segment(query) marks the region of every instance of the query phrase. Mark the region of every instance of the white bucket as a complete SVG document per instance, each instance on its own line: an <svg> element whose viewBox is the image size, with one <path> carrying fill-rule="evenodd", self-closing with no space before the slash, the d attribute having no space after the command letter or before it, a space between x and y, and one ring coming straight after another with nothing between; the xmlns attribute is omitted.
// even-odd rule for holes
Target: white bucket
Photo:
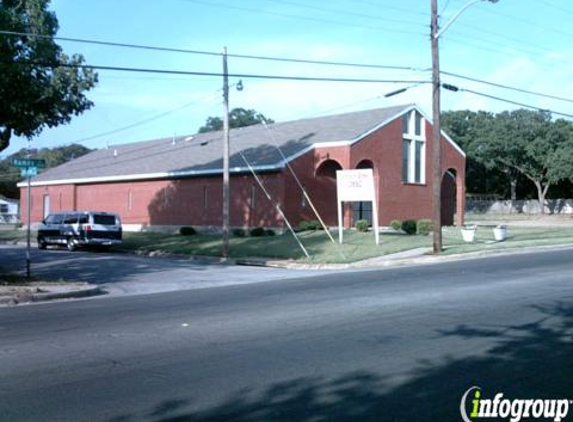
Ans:
<svg viewBox="0 0 573 422"><path fill-rule="evenodd" d="M474 226L472 227L462 228L461 231L463 240L466 242L473 242L474 240L477 229L477 228L478 227Z"/></svg>
<svg viewBox="0 0 573 422"><path fill-rule="evenodd" d="M507 227L505 226L498 226L493 229L494 236L495 240L499 242L504 241L507 239Z"/></svg>

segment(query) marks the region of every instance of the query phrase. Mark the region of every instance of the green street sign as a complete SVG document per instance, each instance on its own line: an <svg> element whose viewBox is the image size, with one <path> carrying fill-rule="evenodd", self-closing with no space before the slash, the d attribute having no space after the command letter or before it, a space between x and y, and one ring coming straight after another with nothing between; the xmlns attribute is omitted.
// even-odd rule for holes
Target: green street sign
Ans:
<svg viewBox="0 0 573 422"><path fill-rule="evenodd" d="M26 168L22 168L21 171L21 177L29 177L36 176L38 173L38 168L36 167L28 167Z"/></svg>
<svg viewBox="0 0 573 422"><path fill-rule="evenodd" d="M45 160L41 159L18 158L17 158L16 158L12 160L12 165L19 168L45 168L46 163Z"/></svg>

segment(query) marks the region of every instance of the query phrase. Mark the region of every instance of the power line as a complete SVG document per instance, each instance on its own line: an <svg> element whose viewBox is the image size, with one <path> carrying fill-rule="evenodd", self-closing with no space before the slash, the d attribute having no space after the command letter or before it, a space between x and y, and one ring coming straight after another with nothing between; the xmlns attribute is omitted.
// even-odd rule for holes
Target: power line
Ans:
<svg viewBox="0 0 573 422"><path fill-rule="evenodd" d="M571 14L573 14L573 10L565 8L561 6L557 5L552 2L545 0L536 0L536 2L544 4L562 11Z"/></svg>
<svg viewBox="0 0 573 422"><path fill-rule="evenodd" d="M385 16L361 13L338 9L329 8L311 5L288 0L266 0L267 2L271 2L281 4L289 5L297 7L302 8L330 13L343 14L349 16L354 16L369 19L373 19L379 21L384 21L396 23L401 24L410 24L418 26L425 26L417 22L405 21L400 19L396 19Z"/></svg>
<svg viewBox="0 0 573 422"><path fill-rule="evenodd" d="M441 71L442 74L466 80L500 88L528 94L547 98L562 101L573 103L573 99L543 93L506 85L487 81L471 77L445 71Z"/></svg>
<svg viewBox="0 0 573 422"><path fill-rule="evenodd" d="M498 55L503 55L507 57L509 51L514 54L518 52L524 52L534 56L545 57L545 53L550 53L549 49L541 52L536 52L522 48L518 49L517 47L489 40L481 40L466 34L456 29L456 30L451 31L456 33L458 37L454 38L447 38L448 42L464 46L470 46L476 49L489 52ZM504 48L500 49L490 48L477 44L473 41L489 45L497 45ZM552 58L552 60L561 62L567 64L572 64L573 61L566 60L559 58ZM549 64L537 63L544 67L549 68ZM462 38L466 39L463 41L457 38ZM550 67L554 69L554 65Z"/></svg>
<svg viewBox="0 0 573 422"><path fill-rule="evenodd" d="M162 118L166 116L182 110L189 107L193 105L197 105L198 102L204 100L195 100L178 107L156 115L149 118L138 121L134 123L111 130L86 137L76 140L71 143L82 143L91 140L114 134L130 129L141 126L154 121ZM216 94L211 94L210 96L205 98L205 102Z"/></svg>
<svg viewBox="0 0 573 422"><path fill-rule="evenodd" d="M62 41L114 47L178 53L192 54L221 57L222 53L207 51L175 48L116 42L88 39L64 37L35 34L0 30L0 35L32 37L57 40ZM253 55L235 54L229 54L226 56L234 58L296 63L348 67L370 68L396 70L408 70L419 71L420 69L408 66L356 63L332 61L327 61L303 59Z"/></svg>
<svg viewBox="0 0 573 422"><path fill-rule="evenodd" d="M52 68L56 68L60 67L81 69L94 70L103 70L129 72L149 73L194 76L201 76L224 77L223 73L215 72L208 72L186 71L159 69L95 65L90 65L62 63L46 63L24 62L11 62L11 64L29 66L34 66ZM327 82L362 83L430 83L426 80L401 80L379 79L349 78L323 77L311 77L299 76L277 75L228 73L229 77L248 79L262 79L281 80L304 81Z"/></svg>
<svg viewBox="0 0 573 422"><path fill-rule="evenodd" d="M479 96L518 106L536 110L570 118L573 118L573 114L564 113L550 109L538 107L533 105L512 100L506 98L500 97L469 89L461 88L447 83L443 83L442 86L445 89L454 92L465 92Z"/></svg>
<svg viewBox="0 0 573 422"><path fill-rule="evenodd" d="M398 11L398 12L422 16L428 16L429 18L430 14L428 13L415 11L408 9L402 8L394 6L390 6L385 4L383 5L378 2L376 2L365 0L353 0L352 3L359 3L367 5L375 6L381 8Z"/></svg>
<svg viewBox="0 0 573 422"><path fill-rule="evenodd" d="M223 4L209 1L199 0L180 0L183 1L220 8L238 10L253 13L284 17L311 21L321 23L332 24L340 26L353 27L371 29L379 31L421 36L427 35L426 34L399 29L365 25L348 22L339 21L307 16L272 11L249 8L247 7Z"/></svg>

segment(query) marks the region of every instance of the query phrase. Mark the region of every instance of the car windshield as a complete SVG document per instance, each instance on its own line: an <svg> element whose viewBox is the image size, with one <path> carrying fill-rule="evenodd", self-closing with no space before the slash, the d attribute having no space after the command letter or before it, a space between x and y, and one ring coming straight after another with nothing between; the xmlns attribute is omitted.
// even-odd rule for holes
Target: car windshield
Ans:
<svg viewBox="0 0 573 422"><path fill-rule="evenodd" d="M103 225L114 225L116 224L116 220L115 216L111 215L106 215L96 214L93 216L93 220L94 224Z"/></svg>
<svg viewBox="0 0 573 422"><path fill-rule="evenodd" d="M51 214L53 215L49 215L46 220L46 224L61 224L63 220L63 215L59 214Z"/></svg>

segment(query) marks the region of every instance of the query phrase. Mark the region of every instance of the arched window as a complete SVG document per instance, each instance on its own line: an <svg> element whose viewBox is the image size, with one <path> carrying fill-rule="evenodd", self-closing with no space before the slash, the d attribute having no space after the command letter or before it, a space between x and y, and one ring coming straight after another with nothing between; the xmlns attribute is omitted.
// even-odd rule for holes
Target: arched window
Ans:
<svg viewBox="0 0 573 422"><path fill-rule="evenodd" d="M316 172L317 177L324 177L329 178L335 180L336 178L336 170L342 170L342 166L336 161L331 159L329 159L320 164Z"/></svg>

